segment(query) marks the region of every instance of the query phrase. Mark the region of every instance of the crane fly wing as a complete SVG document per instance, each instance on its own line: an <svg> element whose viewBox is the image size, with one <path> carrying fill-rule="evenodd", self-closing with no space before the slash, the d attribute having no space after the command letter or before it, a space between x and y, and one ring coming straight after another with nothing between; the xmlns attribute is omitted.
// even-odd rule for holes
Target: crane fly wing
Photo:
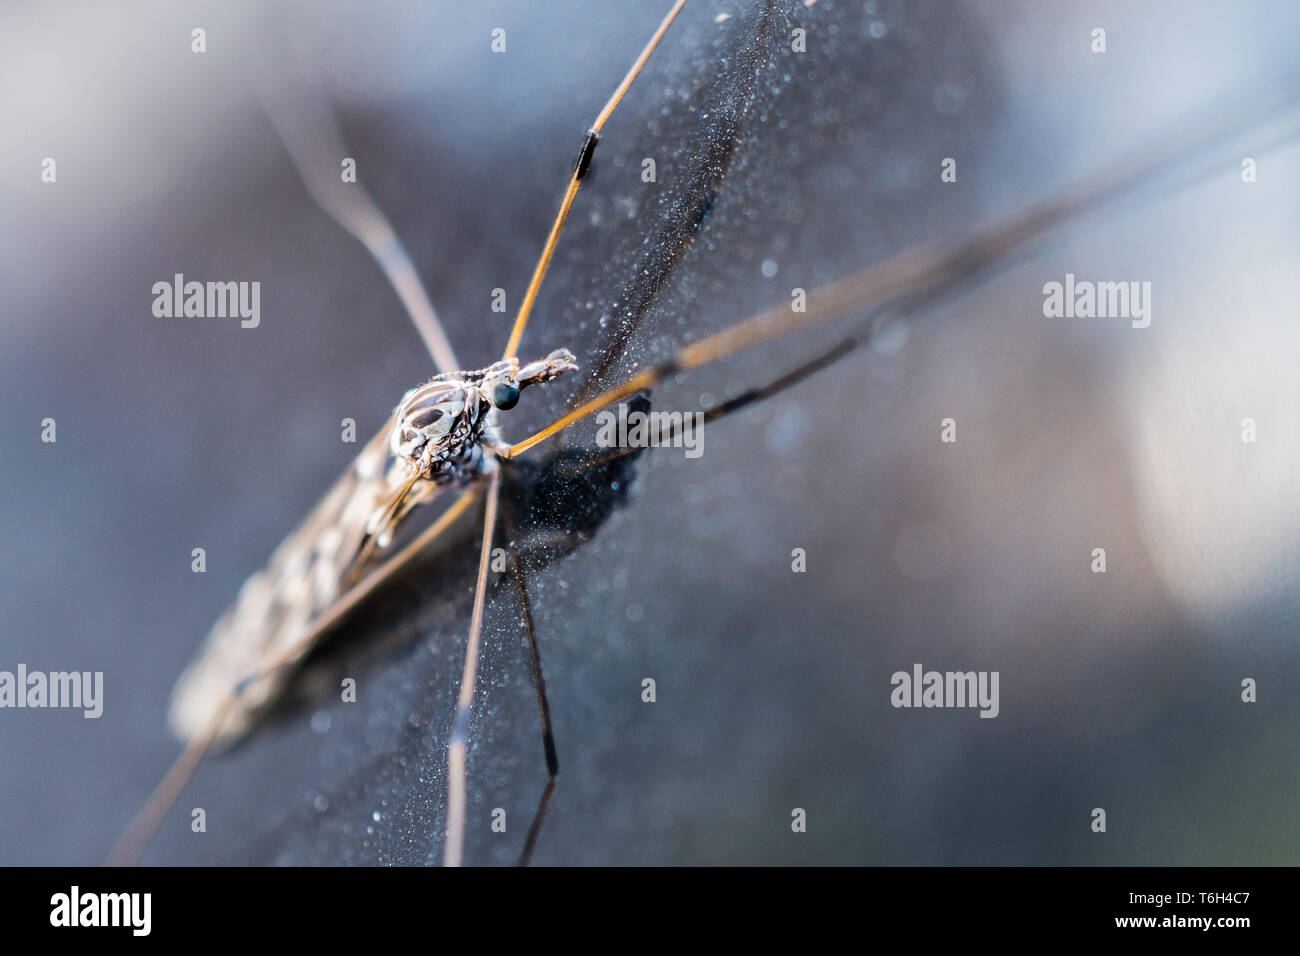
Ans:
<svg viewBox="0 0 1300 956"><path fill-rule="evenodd" d="M199 653L179 679L171 698L169 726L180 739L189 741L208 731L212 721L241 682L246 682L223 721L217 741L228 741L246 731L262 709L279 695L293 668L280 665L264 675L258 672L269 661L287 653L376 558L377 546L386 546L397 524L417 505L430 500L439 490L431 481L410 482L409 468L397 461L389 468L388 435L393 425L392 419L363 449L306 518L275 550L266 566L246 580L233 603L212 628ZM297 660L311 648L308 641L291 660Z"/></svg>

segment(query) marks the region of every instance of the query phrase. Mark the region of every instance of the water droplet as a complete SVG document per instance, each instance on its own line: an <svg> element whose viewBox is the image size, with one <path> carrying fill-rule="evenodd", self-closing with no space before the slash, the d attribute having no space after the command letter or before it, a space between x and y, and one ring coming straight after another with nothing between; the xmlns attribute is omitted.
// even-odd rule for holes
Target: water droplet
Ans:
<svg viewBox="0 0 1300 956"><path fill-rule="evenodd" d="M770 446L777 452L786 452L795 447L801 435L806 430L806 423L803 415L798 409L791 407L786 409L769 422L766 428L766 438Z"/></svg>
<svg viewBox="0 0 1300 956"><path fill-rule="evenodd" d="M317 711L312 716L310 720L310 725L313 732L317 734L323 734L328 732L331 726L331 718L328 712L324 711Z"/></svg>
<svg viewBox="0 0 1300 956"><path fill-rule="evenodd" d="M774 260L768 259L761 264L761 271L763 276L767 278L772 278L778 273L778 265Z"/></svg>
<svg viewBox="0 0 1300 956"><path fill-rule="evenodd" d="M372 820L377 823L381 821L382 817L381 812L377 810L372 813Z"/></svg>
<svg viewBox="0 0 1300 956"><path fill-rule="evenodd" d="M875 39L881 39L887 34L887 27L885 23L879 20L870 22L869 29L871 37Z"/></svg>

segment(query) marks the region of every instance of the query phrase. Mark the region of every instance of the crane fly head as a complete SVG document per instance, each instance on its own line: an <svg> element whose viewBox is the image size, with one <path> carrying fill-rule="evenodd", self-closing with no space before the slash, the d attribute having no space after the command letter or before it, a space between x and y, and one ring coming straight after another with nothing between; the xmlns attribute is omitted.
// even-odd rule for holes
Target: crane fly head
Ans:
<svg viewBox="0 0 1300 956"><path fill-rule="evenodd" d="M496 433L490 417L494 409L509 410L517 404L521 390L531 385L544 383L577 368L573 353L559 348L543 359L521 366L517 358L506 359L481 370L443 374L407 392L396 411L396 423L390 438L390 450L394 456L412 462L425 475L435 479L443 473L471 467L468 459L483 440L485 431Z"/></svg>
<svg viewBox="0 0 1300 956"><path fill-rule="evenodd" d="M530 385L548 382L562 374L578 369L575 358L567 349L557 349L545 358L520 367L517 357L498 362L484 370L479 388L482 398L496 408L502 410L512 409L518 402L521 390Z"/></svg>

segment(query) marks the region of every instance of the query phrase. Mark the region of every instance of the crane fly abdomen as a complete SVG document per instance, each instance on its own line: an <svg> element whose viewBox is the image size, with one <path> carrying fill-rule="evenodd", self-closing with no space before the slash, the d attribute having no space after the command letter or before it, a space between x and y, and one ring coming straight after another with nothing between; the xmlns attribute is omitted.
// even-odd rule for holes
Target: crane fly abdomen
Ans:
<svg viewBox="0 0 1300 956"><path fill-rule="evenodd" d="M185 741L202 734L238 683L257 673L264 662L292 648L341 594L344 581L364 543L366 523L402 482L393 469L385 470L385 449L382 441L372 440L302 523L275 549L266 567L247 578L232 605L214 625L195 660L182 675L173 692L168 721L172 732ZM227 740L245 733L262 709L277 697L288 675L288 668L280 668L243 687L223 722L217 740Z"/></svg>

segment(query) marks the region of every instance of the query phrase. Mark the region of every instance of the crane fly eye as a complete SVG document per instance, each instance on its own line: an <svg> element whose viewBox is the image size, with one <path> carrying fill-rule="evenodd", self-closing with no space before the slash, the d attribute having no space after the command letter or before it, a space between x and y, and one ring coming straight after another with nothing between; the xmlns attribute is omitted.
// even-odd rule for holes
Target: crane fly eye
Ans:
<svg viewBox="0 0 1300 956"><path fill-rule="evenodd" d="M517 386L506 383L499 383L493 387L491 398L492 403L497 409L508 410L515 407L519 399L520 391Z"/></svg>

